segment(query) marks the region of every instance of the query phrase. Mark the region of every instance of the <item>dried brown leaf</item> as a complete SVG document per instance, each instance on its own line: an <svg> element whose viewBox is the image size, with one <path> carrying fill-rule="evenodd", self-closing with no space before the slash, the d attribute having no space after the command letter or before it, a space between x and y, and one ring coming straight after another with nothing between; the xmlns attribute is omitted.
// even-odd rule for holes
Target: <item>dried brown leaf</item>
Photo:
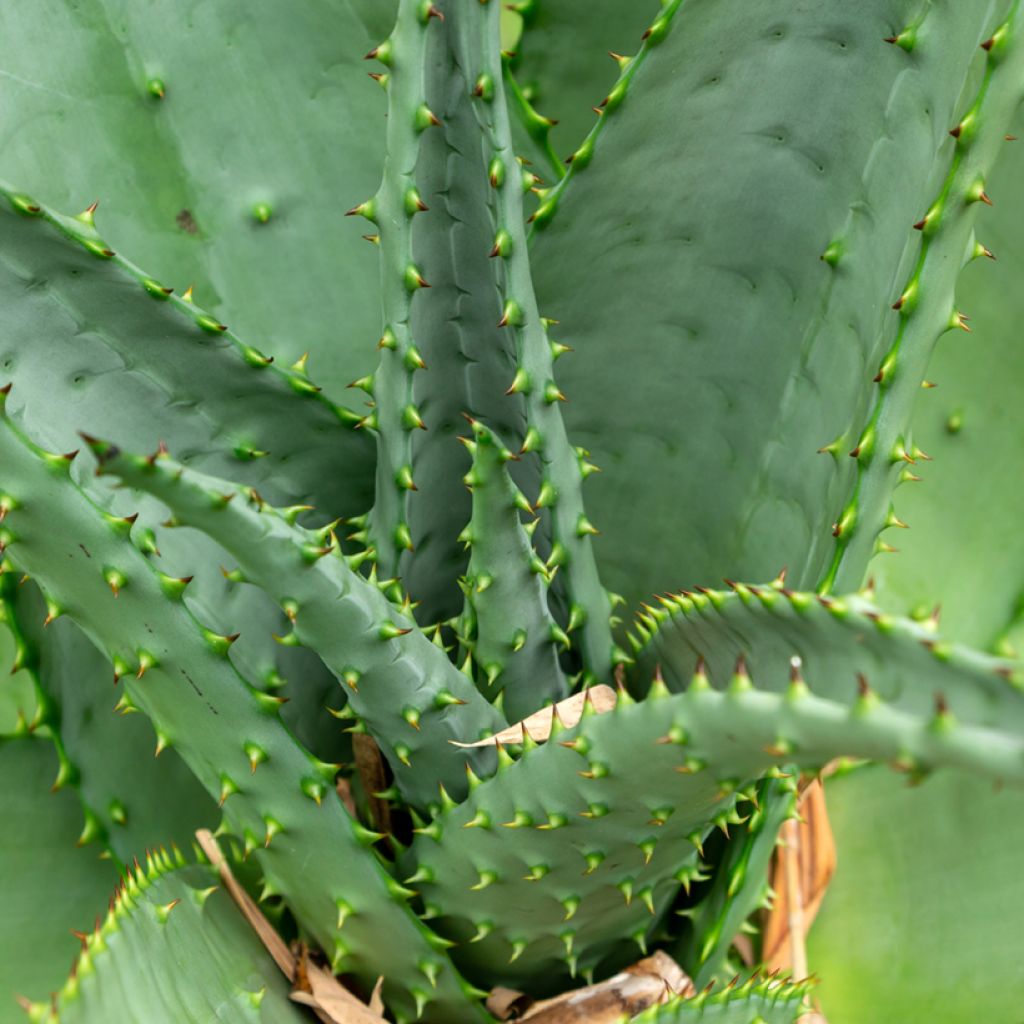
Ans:
<svg viewBox="0 0 1024 1024"><path fill-rule="evenodd" d="M322 1019L330 1024L381 1024L384 1019L379 1013L373 1011L340 984L330 972L306 959L305 968L309 991L295 989L291 994L292 1000L312 1007Z"/></svg>
<svg viewBox="0 0 1024 1024"><path fill-rule="evenodd" d="M626 1016L632 1017L650 1007L665 1002L672 994L693 995L695 990L690 979L668 954L660 951L602 982L568 992L560 996L530 1005L530 998L514 990L500 988L493 990L487 1004L489 1011L501 1020L520 1019L535 1024L616 1024Z"/></svg>
<svg viewBox="0 0 1024 1024"><path fill-rule="evenodd" d="M346 809L353 818L357 818L357 811L350 781L343 776L339 776L335 781L336 790L338 795Z"/></svg>
<svg viewBox="0 0 1024 1024"><path fill-rule="evenodd" d="M783 843L776 849L771 876L771 885L776 894L773 906L764 919L762 933L762 961L769 970L778 969L800 978L808 975L805 944L806 936L816 916L836 866L836 850L826 808L824 788L820 780L814 780L803 789L798 803L799 821L787 821L782 830Z"/></svg>
<svg viewBox="0 0 1024 1024"><path fill-rule="evenodd" d="M382 990L384 981L384 977L382 976L377 979L369 1000L368 1006L371 1011L379 1015L383 1016L384 1012L384 1005L382 997Z"/></svg>
<svg viewBox="0 0 1024 1024"><path fill-rule="evenodd" d="M556 714L563 725L570 728L578 724L582 716L585 703L588 699L597 713L605 713L615 708L617 697L616 692L612 687L601 684L567 698L551 706L543 708L495 735L472 743L449 741L457 746L467 748L522 743L525 730L535 742L543 742L549 739Z"/></svg>
<svg viewBox="0 0 1024 1024"><path fill-rule="evenodd" d="M527 1011L534 1001L521 991L500 986L495 986L486 1000L486 1007L489 1012L500 1021L520 1019Z"/></svg>
<svg viewBox="0 0 1024 1024"><path fill-rule="evenodd" d="M390 806L387 800L377 798L375 794L383 791L389 786L383 757L377 744L371 736L357 733L352 736L355 766L367 798L372 827L379 832L390 835L392 831Z"/></svg>

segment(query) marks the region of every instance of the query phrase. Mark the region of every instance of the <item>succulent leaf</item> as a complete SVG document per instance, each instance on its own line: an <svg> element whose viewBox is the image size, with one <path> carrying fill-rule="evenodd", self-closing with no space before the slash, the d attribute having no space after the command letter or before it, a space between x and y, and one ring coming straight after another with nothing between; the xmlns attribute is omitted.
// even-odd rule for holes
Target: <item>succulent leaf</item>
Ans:
<svg viewBox="0 0 1024 1024"><path fill-rule="evenodd" d="M672 694L663 686L638 704L622 699L614 712L585 718L567 737L529 751L475 788L464 803L435 819L432 829L413 844L411 856L433 876L421 889L442 934L467 942L481 920L502 922L478 941L458 948L452 955L470 977L505 960L500 977L515 985L524 975L553 977L598 963L625 934L642 942L683 880L677 875L711 828L734 821L736 794L765 773L793 763L814 771L842 754L888 761L914 774L949 765L1018 784L1024 781L1024 734L1009 721L983 727L955 722L946 711L837 694L821 679L827 697L817 696L816 677L793 678L787 666L781 676L767 664L763 673L734 682L723 692L712 688L699 663L687 691ZM579 899L572 918L573 949L567 954L560 944L559 904L551 896ZM540 871L546 880L535 899L520 880ZM652 855L639 847L646 825L656 842ZM507 827L519 827L519 841L512 847L505 840ZM632 767L642 758L645 770L639 791ZM645 911L632 896L647 891L652 901ZM672 808L667 820L658 825L657 808ZM459 827L459 842L444 839Z"/></svg>
<svg viewBox="0 0 1024 1024"><path fill-rule="evenodd" d="M436 816L429 832L417 837L409 852L410 862L431 875L418 887L438 931L459 943L451 953L470 977L495 977L507 985L558 990L611 955L623 966L635 956L684 881L701 873L700 847L716 816L724 823L730 820L737 797L731 790L723 791L712 771L682 775L674 770L680 759L667 745L655 743L669 728L669 721L649 722L652 705L627 707L585 718L575 730L555 732L548 742L506 762L495 777L476 785L465 802ZM644 764L644 786L634 790L634 765ZM572 933L572 950L566 951L563 934ZM657 840L652 851L641 847L647 838ZM482 921L492 926L481 934ZM664 822L656 812L669 812ZM535 885L523 880L537 876Z"/></svg>
<svg viewBox="0 0 1024 1024"><path fill-rule="evenodd" d="M957 328L969 330L966 317L955 308L952 297L962 264L976 257L973 229L979 207L990 203L984 184L1005 144L1005 131L1024 95L1024 26L1016 1L1004 22L994 32L1000 43L985 50L984 69L977 90L952 131L956 147L946 176L923 218L913 225L923 236L914 266L893 306L901 318L890 349L885 353L875 379L880 386L869 416L851 453L856 461L856 478L834 526L835 550L821 587L842 591L860 583L881 532L890 525L903 525L891 512L891 495L907 464L930 458L910 442L909 431L912 410L936 343L945 332Z"/></svg>
<svg viewBox="0 0 1024 1024"><path fill-rule="evenodd" d="M521 512L531 507L508 473L507 464L514 457L487 426L472 420L473 465L467 478L472 494L472 514L466 534L471 553L465 584L466 602L460 629L484 678L483 683L492 700L499 692L504 694L503 707L511 722L521 720L548 702L564 699L569 689L559 664L558 652L568 638L552 617L548 604L549 571L540 560L521 521Z"/></svg>
<svg viewBox="0 0 1024 1024"><path fill-rule="evenodd" d="M202 326L208 315L201 307L174 294L156 303L143 286L150 276L116 253L98 259L87 246L104 245L93 227L29 200L30 213L20 212L19 193L0 183L0 223L9 260L0 267L0 287L6 327L0 347L6 382L16 384L12 405L24 405L44 444L65 444L77 429L102 432L114 442L157 447L162 418L183 405L198 409L184 428L179 415L173 418L179 439L196 456L214 456L218 465L236 467L254 485L270 478L291 499L312 497L339 515L359 511L359 491L368 484L371 449L353 426L359 417L320 393L305 390L303 374L274 365L227 329L209 334ZM321 472L324 461L336 459L353 474L347 486ZM268 453L263 458L240 460L235 453L239 446ZM81 334L77 323L96 324L98 329Z"/></svg>
<svg viewBox="0 0 1024 1024"><path fill-rule="evenodd" d="M909 270L921 247L922 198L938 196L958 148L948 129L957 122L959 95L987 55L977 46L994 26L964 7L928 9L914 54L882 41L909 16L903 2L877 0L837 13L826 33L811 28L799 3L767 7L711 1L669 5L657 16L644 59L617 85L591 138L593 159L570 173L544 201L531 245L540 298L566 338L588 357L560 365L570 430L598 464L617 468L592 482L588 505L603 534L597 540L602 572L610 586L634 601L677 584L681 565L689 583L711 585L722 576L763 579L787 563L795 587L815 586L834 553L831 530L856 478L851 425L863 426L878 386L872 380L895 335L899 318L885 301L899 267ZM838 238L844 255L835 266L820 258ZM834 459L815 453L839 436L843 446ZM685 139L686 160L678 162L679 140Z"/></svg>
<svg viewBox="0 0 1024 1024"><path fill-rule="evenodd" d="M587 680L609 682L613 664L621 659L610 632L611 600L599 578L590 531L579 531L580 522L586 520L581 493L587 465L585 457L570 444L560 408L565 397L554 380L552 345L547 333L547 322L539 310L527 249L527 239L523 223L522 190L514 148L505 94L498 89L491 101L476 96L475 102L490 153L491 165L509 171L499 182L492 174L494 220L510 237L509 253L501 258L504 313L499 324L514 333L518 369L513 388L521 373L530 386L518 389L524 395L531 451L538 454L542 468L540 492L533 505L545 507L553 544L551 562L558 566L566 601L583 612L576 644ZM500 12L498 3L483 4L462 0L457 5L460 24L460 61L497 81L501 79Z"/></svg>
<svg viewBox="0 0 1024 1024"><path fill-rule="evenodd" d="M219 637L198 624L185 605L164 595L157 572L131 542L108 529L102 514L70 480L65 468L28 441L5 414L0 422L0 439L5 487L18 497L18 506L4 520L11 530L4 557L31 574L108 656L138 664L141 646L155 655L156 665L140 679L126 676L122 682L132 700L155 723L158 751L173 744L211 796L221 797L225 772L239 789L224 802L225 828L247 839L264 872L324 949L335 951L338 964L372 984L381 973L388 977L384 998L397 1008L414 1009L422 984L419 962L437 963L440 977L429 1001L453 1019L476 1019L481 1015L466 998L461 980L430 944L429 933L402 900L391 897L392 878L365 845L361 832L332 790L334 772L298 745L275 713L266 713L261 693L240 676L226 653L234 637ZM112 594L98 567L113 564L131 581L117 597ZM338 927L335 901L341 898L354 909L342 934ZM308 779L327 783L327 798L319 803L308 795Z"/></svg>
<svg viewBox="0 0 1024 1024"><path fill-rule="evenodd" d="M427 624L457 616L462 598L455 580L465 572L466 555L457 537L469 516L469 500L462 482L467 458L455 441L464 426L463 414L483 415L502 436L522 437L526 431L522 399L504 394L515 371L515 350L507 331L500 330L501 302L491 253L496 230L488 202L487 159L471 97L473 86L452 45L454 19L421 21L410 5L389 40L394 54L389 71L389 130L394 138L381 187L374 197L379 230L385 330L394 341L383 347L372 385L379 444L377 511L370 518L379 569L385 576L400 575L408 592L419 602L418 619ZM419 268L431 286L411 295L394 284L409 263ZM408 128L410 111L424 101L440 123L418 133ZM536 467L525 459L517 473L524 486L535 486ZM411 404L427 429L409 430L402 412Z"/></svg>
<svg viewBox="0 0 1024 1024"><path fill-rule="evenodd" d="M193 1021L215 1019L240 1024L295 1024L308 1018L289 998L289 984L207 867L187 866L180 853L160 849L148 854L145 863L129 871L118 887L107 912L92 931L83 933L81 950L64 985L57 992L52 1008L44 1003L29 1012L30 1021L71 1023L110 1020L174 1020Z"/></svg>
<svg viewBox="0 0 1024 1024"><path fill-rule="evenodd" d="M696 987L701 991L710 981L733 976L726 969L733 940L741 931L743 923L765 904L770 864L783 823L796 815L796 780L790 775L782 778L767 778L759 784L755 799L746 819L730 837L728 846L718 865L710 888L693 910L688 912L692 928L679 960L690 969Z"/></svg>
<svg viewBox="0 0 1024 1024"><path fill-rule="evenodd" d="M33 650L48 654L34 664L40 687L54 715L48 731L87 812L101 824L106 847L122 866L140 851L171 841L187 848L196 828L215 825L218 810L173 748L154 758L154 730L143 714L134 714L130 700L111 686L111 663L66 616L43 628L43 600L32 583L19 586L14 608ZM0 591L6 580L15 581L15 573L0 574ZM110 757L111 750L118 750L118 757ZM133 676L142 666L132 666Z"/></svg>
<svg viewBox="0 0 1024 1024"><path fill-rule="evenodd" d="M810 986L806 983L792 983L754 976L741 983L738 979L723 990L715 990L692 997L670 999L665 1005L652 1008L634 1018L637 1024L686 1024L690 1021L713 1022L720 1024L792 1024L799 1021L806 1008L805 1000Z"/></svg>
<svg viewBox="0 0 1024 1024"><path fill-rule="evenodd" d="M100 0L83 13L60 0L43 0L42 7L7 9L0 16L0 58L13 91L0 116L4 136L13 140L4 157L4 175L35 188L41 201L72 211L99 199L97 219L115 250L131 252L159 281L181 293L190 282L211 311L286 366L307 350L318 379L338 395L347 382L372 370L380 303L375 268L364 256L365 242L339 222L342 212L373 189L384 153L379 126L385 97L366 80L363 55L393 22L394 0L357 0L341 5L314 3L265 11L255 20L245 0L233 0L192 17L177 2L145 9L127 0Z"/></svg>
<svg viewBox="0 0 1024 1024"><path fill-rule="evenodd" d="M1014 833L1024 814L1024 796L1012 789L996 791L982 780L944 774L910 790L876 768L830 780L828 791L830 814L839 850L839 867L809 939L808 954L818 973L829 980L821 989L822 1007L832 1024L854 1024L878 1014L913 1021L928 1001L940 1005L943 1024L972 1016L1013 1017L1011 985L996 983L979 988L970 1006L957 976L1011 978L1018 967L1003 928L1022 914L1020 886L1005 883L1015 870L1005 855L1023 840ZM939 386L922 392L914 412L913 437L934 459L915 470L924 480L897 493L896 509L911 529L889 532L899 554L878 554L871 566L879 604L887 610L926 619L941 605L941 629L946 636L1006 655L1022 651L1018 606L1024 572L1024 541L1017 523L1017 484L1024 469L1016 412L1024 364L1018 329L1024 310L1016 269L1024 258L1024 213L1017 185L1024 174L1024 155L1018 142L1009 141L999 159L988 189L998 205L978 212L977 237L997 258L981 255L965 268L957 285L957 305L971 314L972 335L952 331L937 349L927 376ZM970 882L964 902L934 898L936 887L964 872L964 837L969 837ZM897 893L907 913L894 919L888 912ZM1024 122L1019 113L1009 133L1024 136Z"/></svg>

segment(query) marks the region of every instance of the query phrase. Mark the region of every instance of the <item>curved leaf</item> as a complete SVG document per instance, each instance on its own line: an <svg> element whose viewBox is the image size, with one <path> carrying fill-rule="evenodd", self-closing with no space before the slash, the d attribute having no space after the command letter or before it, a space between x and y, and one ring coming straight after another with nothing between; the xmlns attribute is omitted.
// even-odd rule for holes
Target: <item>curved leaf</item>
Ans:
<svg viewBox="0 0 1024 1024"><path fill-rule="evenodd" d="M766 579L787 563L797 586L814 585L832 558L831 524L848 499L856 468L855 460L816 454L838 438L852 450L877 388L871 381L896 332L894 281L909 273L921 247L913 228L947 176L955 146L948 134L961 92L977 76L971 62L992 23L989 8L930 7L913 54L882 40L904 30L918 6L900 0L876 0L809 19L803 2L751 6L743 0L700 0L667 6L653 23L645 48L623 75L594 134L581 146L569 175L540 207L533 251L542 308L577 351L563 372L570 429L604 471L587 498L609 584L634 599L679 583L711 584L724 574Z"/></svg>
<svg viewBox="0 0 1024 1024"><path fill-rule="evenodd" d="M690 682L697 660L705 661L710 682L721 690L729 687L737 674L767 680L769 685L783 689L795 657L818 694L849 704L869 689L887 704L922 716L931 714L937 703L965 722L990 728L1022 729L1024 722L1024 666L942 641L930 626L883 614L865 594L834 598L790 591L778 583L765 586L734 584L735 593L701 592L662 598L659 608L639 615L638 631L645 642L636 641L640 683L660 672L671 690L681 690Z"/></svg>
<svg viewBox="0 0 1024 1024"><path fill-rule="evenodd" d="M232 1024L298 1024L309 1019L289 998L289 983L225 893L221 891L215 874L203 867L187 867L177 850L173 858L163 849L151 854L122 880L105 914L98 916L95 929L83 936L81 951L52 1008L44 1002L31 1007L28 1019L35 1024L97 1024L117 1020L172 1020L186 1024L205 1024L214 1019Z"/></svg>
<svg viewBox="0 0 1024 1024"><path fill-rule="evenodd" d="M879 1017L915 1024L957 1024L966 1019L1013 1020L1022 981L1014 925L1024 911L1024 891L1016 882L1015 851L1024 840L1017 827L1024 818L1024 797L1014 791L997 791L983 781L948 775L910 789L873 768L827 782L830 814L840 848L837 870L809 939L810 966L824 979L819 995L830 1024L856 1024ZM970 317L971 335L957 333L939 347L928 375L939 387L921 393L914 418L914 438L934 459L915 471L924 479L900 492L895 511L911 528L889 537L900 551L878 555L871 568L882 607L924 618L940 605L943 633L970 644L1019 649L1019 597L1024 587L1024 538L1019 528L1019 481L1024 470L1024 440L1018 414L1024 355L1019 336L1024 309L1018 270L1024 260L1024 203L1018 186L1024 175L1024 149L1009 141L987 186L997 207L980 215L977 234L997 260L980 260L965 271L957 288L957 303ZM1019 115L1010 132L1024 136L1024 119Z"/></svg>
<svg viewBox="0 0 1024 1024"><path fill-rule="evenodd" d="M357 231L346 230L341 213L373 189L382 159L383 93L366 77L363 56L393 21L394 0L303 0L254 12L244 0L199 7L176 2L143 7L129 0L103 0L82 8L57 0L43 0L29 7L8 5L0 13L0 64L4 69L5 102L0 109L0 130L6 139L1 174L36 187L40 200L76 210L98 199L112 246L132 252L156 277L180 290L194 282L199 300L286 364L310 350L314 372L336 390L371 369L380 325L376 267Z"/></svg>

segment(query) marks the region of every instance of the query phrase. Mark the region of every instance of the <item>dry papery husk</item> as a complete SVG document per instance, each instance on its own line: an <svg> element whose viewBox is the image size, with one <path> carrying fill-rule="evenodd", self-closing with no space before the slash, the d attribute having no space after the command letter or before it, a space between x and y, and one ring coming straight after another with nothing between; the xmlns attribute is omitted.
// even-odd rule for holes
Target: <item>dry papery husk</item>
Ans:
<svg viewBox="0 0 1024 1024"><path fill-rule="evenodd" d="M658 951L602 982L571 991L555 998L535 1002L521 992L505 988L495 988L486 1002L488 1010L500 1020L522 1020L537 1024L615 1024L625 1016L633 1017L648 1008L665 1002L674 995L690 996L696 993L692 981L668 954Z"/></svg>

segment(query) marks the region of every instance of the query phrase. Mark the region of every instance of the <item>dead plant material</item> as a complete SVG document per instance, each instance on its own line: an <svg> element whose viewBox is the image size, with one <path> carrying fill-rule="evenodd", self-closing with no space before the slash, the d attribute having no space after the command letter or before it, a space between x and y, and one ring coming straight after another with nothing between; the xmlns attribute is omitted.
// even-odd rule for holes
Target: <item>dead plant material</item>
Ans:
<svg viewBox="0 0 1024 1024"><path fill-rule="evenodd" d="M534 713L495 735L472 743L449 742L462 748L517 744L523 742L525 732L536 742L543 742L549 739L556 716L563 726L570 728L578 724L582 716L585 704L589 701L595 712L600 713L611 711L615 707L617 698L616 691L608 685L602 684L590 688Z"/></svg>
<svg viewBox="0 0 1024 1024"><path fill-rule="evenodd" d="M381 975L375 984L369 1000L368 1006L371 1011L381 1016L384 1014L384 1005L382 997L382 991L384 979Z"/></svg>
<svg viewBox="0 0 1024 1024"><path fill-rule="evenodd" d="M660 951L602 982L571 991L555 998L532 1003L528 996L511 989L495 988L487 1001L488 1010L500 1020L521 1020L536 1024L617 1024L624 1016L633 1017L648 1008L665 1002L673 995L690 996L696 994L692 981L668 954Z"/></svg>
<svg viewBox="0 0 1024 1024"><path fill-rule="evenodd" d="M378 798L375 794L382 792L389 787L384 760L378 745L370 735L356 733L352 735L355 766L367 798L371 825L377 831L390 836L392 832L390 806L387 800Z"/></svg>
<svg viewBox="0 0 1024 1024"><path fill-rule="evenodd" d="M761 958L767 969L791 973L798 978L807 977L806 938L836 867L836 849L827 813L823 783L816 778L803 789L797 807L801 819L786 821L781 834L783 842L775 852L771 874L771 886L775 893L774 903L763 919Z"/></svg>
<svg viewBox="0 0 1024 1024"><path fill-rule="evenodd" d="M336 792L349 813L353 818L357 818L357 811L350 781L343 776L339 776L335 781Z"/></svg>
<svg viewBox="0 0 1024 1024"><path fill-rule="evenodd" d="M319 1019L327 1024L382 1024L384 1016L373 1011L340 984L332 974L309 959L305 947L301 947L298 956L291 950L262 913L255 902L236 880L210 830L202 829L196 832L196 838L201 848L220 877L222 883L279 968L293 986L291 1000L311 1007Z"/></svg>

